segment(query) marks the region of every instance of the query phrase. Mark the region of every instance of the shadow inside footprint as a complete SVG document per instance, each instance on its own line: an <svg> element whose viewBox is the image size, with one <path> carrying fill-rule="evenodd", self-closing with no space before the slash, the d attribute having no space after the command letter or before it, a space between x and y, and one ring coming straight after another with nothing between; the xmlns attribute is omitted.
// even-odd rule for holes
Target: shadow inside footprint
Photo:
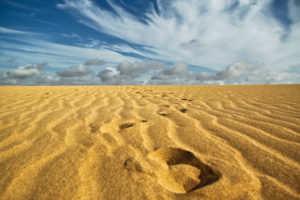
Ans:
<svg viewBox="0 0 300 200"><path fill-rule="evenodd" d="M187 109L183 108L184 109L180 109L180 110L182 113L186 113L187 111Z"/></svg>
<svg viewBox="0 0 300 200"><path fill-rule="evenodd" d="M167 189L175 193L186 193L207 185L211 184L216 181L220 178L220 174L214 170L209 166L200 161L194 154L188 151L177 148L163 148L149 154L149 157L154 159L162 164L162 168L155 171L159 183Z"/></svg>
<svg viewBox="0 0 300 200"><path fill-rule="evenodd" d="M124 165L123 163L125 169L130 172L137 172L142 173L143 171L143 169L139 163L132 158L127 158L124 163Z"/></svg>
<svg viewBox="0 0 300 200"><path fill-rule="evenodd" d="M93 134L94 133L98 131L99 127L97 124L91 123L89 124L90 130Z"/></svg>
<svg viewBox="0 0 300 200"><path fill-rule="evenodd" d="M167 117L167 114L165 113L157 113L162 116Z"/></svg>
<svg viewBox="0 0 300 200"><path fill-rule="evenodd" d="M123 124L122 124L118 127L122 130L123 129L129 128L135 125L134 123L125 123Z"/></svg>

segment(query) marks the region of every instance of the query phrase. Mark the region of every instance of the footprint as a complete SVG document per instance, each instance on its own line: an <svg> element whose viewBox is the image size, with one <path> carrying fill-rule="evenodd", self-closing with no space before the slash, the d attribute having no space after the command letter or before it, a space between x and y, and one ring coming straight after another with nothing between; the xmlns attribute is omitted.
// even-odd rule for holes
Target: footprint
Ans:
<svg viewBox="0 0 300 200"><path fill-rule="evenodd" d="M161 165L155 171L158 183L170 191L176 193L186 193L194 190L201 187L211 184L216 181L220 178L220 173L216 172L210 167L202 162L190 152L182 149L176 148L162 148L158 150L149 154L149 158L154 160Z"/></svg>
<svg viewBox="0 0 300 200"><path fill-rule="evenodd" d="M122 124L118 127L122 130L128 128L129 128L135 125L135 123L125 123L123 124Z"/></svg>
<svg viewBox="0 0 300 200"><path fill-rule="evenodd" d="M124 163L123 165L126 170L130 172L137 172L142 173L143 171L143 169L139 163L132 158L127 158Z"/></svg>
<svg viewBox="0 0 300 200"><path fill-rule="evenodd" d="M167 113L157 113L162 116L167 117Z"/></svg>
<svg viewBox="0 0 300 200"><path fill-rule="evenodd" d="M187 109L183 108L184 109L180 109L180 110L182 113L186 113L187 111Z"/></svg>
<svg viewBox="0 0 300 200"><path fill-rule="evenodd" d="M94 133L98 131L100 127L98 127L100 126L94 123L91 123L89 124L90 130L93 134Z"/></svg>
<svg viewBox="0 0 300 200"><path fill-rule="evenodd" d="M181 98L181 100L186 101L190 101L191 103L192 99Z"/></svg>

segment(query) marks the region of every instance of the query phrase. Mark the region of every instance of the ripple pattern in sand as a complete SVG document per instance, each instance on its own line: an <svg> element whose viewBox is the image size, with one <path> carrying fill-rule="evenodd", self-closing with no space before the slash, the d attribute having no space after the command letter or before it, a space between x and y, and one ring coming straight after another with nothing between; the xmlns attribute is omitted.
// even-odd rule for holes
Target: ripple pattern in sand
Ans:
<svg viewBox="0 0 300 200"><path fill-rule="evenodd" d="M300 86L296 85L279 85L277 86L72 86L38 87L0 87L0 199L11 199L300 199Z"/></svg>

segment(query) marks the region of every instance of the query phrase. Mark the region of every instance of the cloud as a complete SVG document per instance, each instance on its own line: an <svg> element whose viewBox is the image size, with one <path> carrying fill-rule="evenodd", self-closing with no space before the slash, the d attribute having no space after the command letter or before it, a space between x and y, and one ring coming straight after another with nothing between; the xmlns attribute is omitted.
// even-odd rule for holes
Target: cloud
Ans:
<svg viewBox="0 0 300 200"><path fill-rule="evenodd" d="M204 72L196 76L196 83L199 84L293 84L300 83L300 75L296 69L297 65L289 67L291 70L287 72L270 72L264 68L264 64L254 63L249 62L245 61L237 62L231 64L227 66L227 68L216 73L208 73Z"/></svg>
<svg viewBox="0 0 300 200"><path fill-rule="evenodd" d="M100 66L105 64L105 62L106 61L102 60L95 58L96 59L91 59L86 61L84 64L86 66Z"/></svg>
<svg viewBox="0 0 300 200"><path fill-rule="evenodd" d="M250 84L291 84L299 84L300 82L300 75L299 73L287 72L272 72L270 73L262 73L255 76L249 76L247 79L247 83Z"/></svg>
<svg viewBox="0 0 300 200"><path fill-rule="evenodd" d="M92 73L87 66L80 64L82 65L76 66L72 66L64 70L63 70L56 72L57 75L62 78L66 78L79 77L83 77L88 75Z"/></svg>
<svg viewBox="0 0 300 200"><path fill-rule="evenodd" d="M169 67L161 63L157 62L148 63L146 62L140 62L132 63L127 61L123 61L118 66L112 67L108 67L97 74L103 84L118 85L146 84L153 85L163 85L167 84L171 85L178 84L189 84L193 85L202 84L212 84L217 85L222 84L281 84L300 83L300 75L296 72L269 72L264 68L264 64L245 61L236 62L229 65L223 70L218 71L215 73L210 73L204 72L199 74L189 68L189 64L185 62L177 62L170 66Z"/></svg>
<svg viewBox="0 0 300 200"><path fill-rule="evenodd" d="M289 14L292 21L288 29L273 16L270 11L271 0L230 0L226 1L212 0L189 0L157 1L158 12L153 8L149 7L148 12L138 16L134 16L111 0L106 0L114 11L111 12L104 8L100 7L92 1L88 0L64 0L64 4L59 4L58 7L62 9L69 10L78 17L78 21L98 31L126 41L134 45L140 45L144 47L137 50L139 55L156 60L162 60L172 62L176 62L182 60L194 65L201 66L206 66L218 70L222 70L225 63L232 63L239 60L247 59L266 64L265 68L271 71L278 71L282 70L287 66L294 65L298 63L300 35L300 17L299 19L300 7L298 1L292 0L288 2Z"/></svg>
<svg viewBox="0 0 300 200"><path fill-rule="evenodd" d="M195 81L196 73L189 70L188 67L188 63L184 62L177 62L172 66L168 68L163 69L159 71L151 77L150 84L190 84Z"/></svg>
<svg viewBox="0 0 300 200"><path fill-rule="evenodd" d="M255 63L244 61L236 62L229 65L226 68L215 73L197 73L189 68L189 64L185 62L177 62L170 66L160 62L150 62L146 61L140 62L121 61L118 65L107 67L96 75L90 68L82 63L76 66L71 66L64 70L57 71L54 75L44 70L47 63L37 64L29 64L5 71L0 69L0 84L3 85L86 85L97 85L101 84L118 85L159 85L168 84L172 85L177 84L191 84L195 85L208 84L292 84L300 84L300 73L295 69L299 69L298 65L288 67L292 70L283 72L270 72L264 68L264 64Z"/></svg>
<svg viewBox="0 0 300 200"><path fill-rule="evenodd" d="M106 69L98 73L100 74L96 75L101 79L101 81L107 84L119 84L120 82L120 78L119 76L120 72L115 68L111 67L107 67Z"/></svg>
<svg viewBox="0 0 300 200"><path fill-rule="evenodd" d="M137 59L130 56L125 56L118 52L111 50L106 47L103 48L99 47L95 48L89 47L76 46L61 44L56 43L45 40L46 36L40 37L40 35L34 33L26 35L20 35L19 37L15 37L10 33L6 33L5 37L0 37L0 41L1 45L0 47L1 53L0 57L5 59L10 58L18 58L18 61L28 63L38 63L47 61L50 67L53 65L57 67L63 68L81 62L94 59L98 57L104 58L106 62L113 63L118 63L122 61L122 60L137 61Z"/></svg>
<svg viewBox="0 0 300 200"><path fill-rule="evenodd" d="M44 64L34 65L28 64L28 65L17 67L19 68L15 69L8 70L7 75L8 78L15 79L25 79L30 78L36 76L40 74L40 70L43 70L46 65L46 63L42 63Z"/></svg>
<svg viewBox="0 0 300 200"><path fill-rule="evenodd" d="M40 75L42 76L38 76L35 81L35 84L38 85L57 85L61 84L59 82L60 79L59 78L48 75Z"/></svg>
<svg viewBox="0 0 300 200"><path fill-rule="evenodd" d="M237 81L244 77L257 73L257 70L259 70L265 65L261 64L255 64L243 61L239 62L236 62L227 66L227 68L218 72L214 74L210 73L203 73L199 75L198 75L196 79L201 81L212 80L233 81Z"/></svg>
<svg viewBox="0 0 300 200"><path fill-rule="evenodd" d="M300 73L300 62L299 64L290 66L288 67L288 71L293 72Z"/></svg>
<svg viewBox="0 0 300 200"><path fill-rule="evenodd" d="M47 64L48 63L43 63L41 64L29 64L17 67L18 68L12 69L11 69L5 72L1 71L0 78L0 85L17 85L15 84L25 85L30 84L30 85L35 83L35 79L39 77L41 73L42 70L44 70Z"/></svg>
<svg viewBox="0 0 300 200"><path fill-rule="evenodd" d="M21 31L7 28L3 27L0 27L0 33L11 34L24 34L22 35L32 34L29 32Z"/></svg>
<svg viewBox="0 0 300 200"><path fill-rule="evenodd" d="M123 84L127 85L136 84L144 84L149 81L148 80L149 72L154 72L154 71L165 67L166 66L162 63L158 62L137 62L133 63L126 61L121 61L117 67L108 67L104 70L98 73L98 75L97 75L104 84L118 84L116 85Z"/></svg>

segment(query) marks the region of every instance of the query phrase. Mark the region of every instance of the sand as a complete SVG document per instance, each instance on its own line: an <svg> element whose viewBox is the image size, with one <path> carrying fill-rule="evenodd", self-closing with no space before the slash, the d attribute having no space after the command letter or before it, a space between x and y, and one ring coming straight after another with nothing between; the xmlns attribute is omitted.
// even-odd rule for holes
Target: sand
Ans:
<svg viewBox="0 0 300 200"><path fill-rule="evenodd" d="M273 199L300 199L300 85L274 85L270 86L64 86L0 87L0 200L23 199L49 199L53 200L70 199L206 199Z"/></svg>

